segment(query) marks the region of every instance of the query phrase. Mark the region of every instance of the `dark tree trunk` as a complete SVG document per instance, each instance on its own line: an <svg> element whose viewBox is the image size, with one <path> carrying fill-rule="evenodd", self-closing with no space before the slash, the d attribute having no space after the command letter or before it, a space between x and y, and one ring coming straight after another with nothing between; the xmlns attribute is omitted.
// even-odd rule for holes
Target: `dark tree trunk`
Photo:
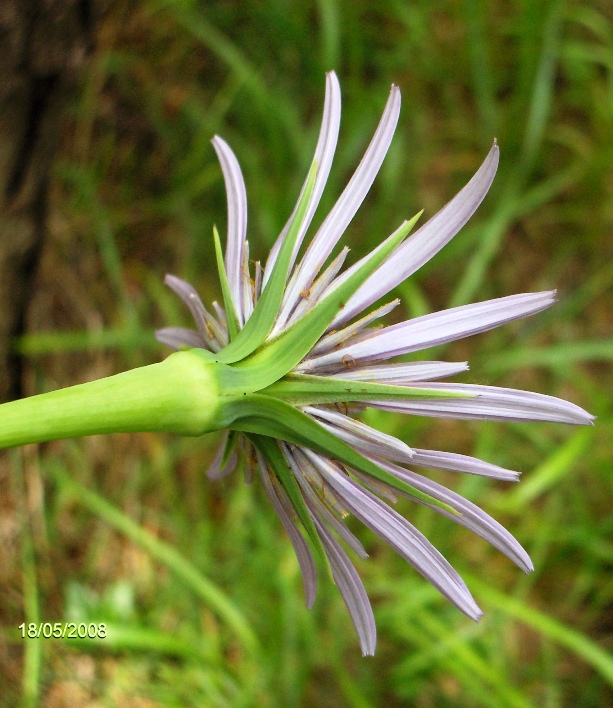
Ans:
<svg viewBox="0 0 613 708"><path fill-rule="evenodd" d="M72 89L92 47L96 0L0 0L0 401L20 396L21 362L11 350L12 339L22 332L33 277L46 232L47 198L51 164L58 143L63 114Z"/></svg>

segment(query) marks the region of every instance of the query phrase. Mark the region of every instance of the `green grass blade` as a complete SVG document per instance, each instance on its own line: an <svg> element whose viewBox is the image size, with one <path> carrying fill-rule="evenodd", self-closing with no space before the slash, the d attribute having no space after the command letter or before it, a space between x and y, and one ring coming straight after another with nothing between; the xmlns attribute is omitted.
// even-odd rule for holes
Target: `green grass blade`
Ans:
<svg viewBox="0 0 613 708"><path fill-rule="evenodd" d="M24 618L26 629L30 622L38 626L41 620L35 553L26 506L26 492L23 474L22 452L12 451L10 455L13 489L13 494L18 501L21 532ZM45 640L39 637L27 637L22 640L24 648L24 657L22 681L23 708L34 708L39 705L42 658L42 645Z"/></svg>
<svg viewBox="0 0 613 708"><path fill-rule="evenodd" d="M592 427L579 430L575 433L546 460L537 469L533 470L521 484L506 495L502 501L502 505L506 508L518 510L526 507L541 495L559 483L561 479L575 470L578 461L586 452L593 440L596 429Z"/></svg>
<svg viewBox="0 0 613 708"><path fill-rule="evenodd" d="M609 684L613 686L613 656L588 637L580 632L565 625L558 620L530 607L525 604L494 589L474 576L467 577L465 572L466 580L482 598L488 604L495 607L505 614L514 618L567 649L575 654L601 674Z"/></svg>

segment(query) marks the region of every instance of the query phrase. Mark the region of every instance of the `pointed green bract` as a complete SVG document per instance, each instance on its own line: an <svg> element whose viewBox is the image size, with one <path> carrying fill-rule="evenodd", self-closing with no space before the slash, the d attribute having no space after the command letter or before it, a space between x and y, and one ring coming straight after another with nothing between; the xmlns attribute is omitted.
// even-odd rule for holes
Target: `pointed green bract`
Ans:
<svg viewBox="0 0 613 708"><path fill-rule="evenodd" d="M248 358L235 364L231 370L231 375L223 381L223 390L229 392L258 391L276 382L294 368L307 354L324 333L338 312L349 298L404 240L422 213L420 211L415 217L405 222L377 249L372 253L361 267L295 323Z"/></svg>
<svg viewBox="0 0 613 708"><path fill-rule="evenodd" d="M218 271L219 275L227 321L229 341L234 340L239 330L238 321L231 293L221 247L220 238L216 226L213 226L213 232L214 244Z"/></svg>
<svg viewBox="0 0 613 708"><path fill-rule="evenodd" d="M220 464L220 469L224 469L228 463L231 455L234 449L237 437L236 431L228 431L224 447Z"/></svg>
<svg viewBox="0 0 613 708"><path fill-rule="evenodd" d="M247 434L248 438L260 452L270 465L289 498L312 543L328 568L329 562L321 541L307 507L298 483L276 441L266 436Z"/></svg>
<svg viewBox="0 0 613 708"><path fill-rule="evenodd" d="M379 467L326 429L309 416L285 402L271 397L258 394L246 394L226 400L223 404L220 416L223 420L223 426L246 433L253 433L281 440L314 450L368 475L407 495L456 515L456 511L449 506L418 490Z"/></svg>
<svg viewBox="0 0 613 708"><path fill-rule="evenodd" d="M261 394L271 396L285 401L294 405L309 405L329 403L354 402L373 400L404 400L417 398L421 399L444 398L475 398L474 394L452 393L410 385L404 386L349 380L338 378L307 375L288 375L288 376L261 390Z"/></svg>
<svg viewBox="0 0 613 708"><path fill-rule="evenodd" d="M294 247L313 192L317 171L317 161L311 167L307 180L305 189L299 201L296 212L282 245L269 279L251 315L237 335L238 336L216 355L216 361L230 364L243 359L253 353L264 341L271 330L280 309L287 280Z"/></svg>

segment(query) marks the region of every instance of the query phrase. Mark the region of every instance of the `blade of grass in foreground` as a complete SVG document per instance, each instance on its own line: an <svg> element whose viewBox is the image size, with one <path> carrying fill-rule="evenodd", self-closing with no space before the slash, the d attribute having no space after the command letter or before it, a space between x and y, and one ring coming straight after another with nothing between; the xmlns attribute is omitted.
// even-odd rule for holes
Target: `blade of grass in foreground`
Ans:
<svg viewBox="0 0 613 708"><path fill-rule="evenodd" d="M23 472L22 456L16 451L11 451L10 456L14 498L19 499L19 517L21 533L23 581L24 611L26 627L31 623L40 624L40 610L38 594L38 586L33 543L28 515L26 510L25 491ZM24 660L22 682L23 706L27 708L38 705L40 696L40 681L42 657L42 639L38 637L28 638L24 642Z"/></svg>
<svg viewBox="0 0 613 708"><path fill-rule="evenodd" d="M87 489L70 477L59 465L55 464L52 471L56 480L90 511L143 548L156 560L170 570L204 602L233 630L245 648L251 652L257 651L259 647L258 641L247 620L240 611L228 598L223 591L210 581L192 564L168 544L160 540L142 528L128 517L97 494Z"/></svg>
<svg viewBox="0 0 613 708"><path fill-rule="evenodd" d="M13 351L21 355L30 356L79 351L114 349L125 351L133 351L137 349L150 350L159 349L159 344L151 331L126 326L120 328L101 331L63 331L35 332L29 333L15 339L12 346Z"/></svg>
<svg viewBox="0 0 613 708"><path fill-rule="evenodd" d="M601 674L609 684L613 685L613 657L590 638L576 630L565 625L560 621L528 606L522 602L494 589L474 576L470 576L465 571L463 574L468 583L482 599L484 604L486 603L532 628L544 636L571 651Z"/></svg>

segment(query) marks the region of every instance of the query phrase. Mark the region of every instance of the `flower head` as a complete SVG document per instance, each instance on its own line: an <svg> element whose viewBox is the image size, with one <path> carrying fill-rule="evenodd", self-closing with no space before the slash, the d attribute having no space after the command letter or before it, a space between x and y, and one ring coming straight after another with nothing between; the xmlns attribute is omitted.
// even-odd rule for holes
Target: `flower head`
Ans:
<svg viewBox="0 0 613 708"><path fill-rule="evenodd" d="M591 423L593 417L572 403L541 394L481 385L443 383L439 380L469 369L466 362L387 363L389 359L475 334L541 311L554 303L555 291L520 294L453 308L385 327L371 326L399 304L397 299L371 311L370 307L434 256L466 223L488 192L497 168L499 151L495 142L480 168L464 188L421 228L409 235L419 215L403 223L370 254L340 273L348 252L346 246L326 265L338 242L366 196L389 148L400 112L400 90L393 86L379 124L358 169L298 260L298 256L329 176L340 124L340 88L334 72L328 75L323 119L313 161L294 210L263 266L258 261L252 271L247 236L247 197L236 155L219 136L212 140L224 174L228 205L228 224L225 256L215 231L214 238L224 302L208 311L191 285L169 274L165 282L188 304L197 329L171 327L157 331L158 340L178 350L188 348L212 375L216 385L215 415L187 434L227 428L224 441L208 475L216 479L234 471L240 456L249 479L258 476L293 545L301 568L308 607L315 601L316 571L312 550L318 551L328 566L351 615L364 655L375 653L376 631L372 610L362 582L339 539L360 558L368 554L343 521L351 513L384 540L463 612L476 621L482 614L464 582L448 562L416 528L381 499L394 502L397 494L405 495L468 528L495 546L526 572L533 570L529 555L506 529L474 504L411 468L437 468L515 482L519 474L474 458L445 451L416 449L357 420L353 415L368 406L399 413L465 419Z"/></svg>

